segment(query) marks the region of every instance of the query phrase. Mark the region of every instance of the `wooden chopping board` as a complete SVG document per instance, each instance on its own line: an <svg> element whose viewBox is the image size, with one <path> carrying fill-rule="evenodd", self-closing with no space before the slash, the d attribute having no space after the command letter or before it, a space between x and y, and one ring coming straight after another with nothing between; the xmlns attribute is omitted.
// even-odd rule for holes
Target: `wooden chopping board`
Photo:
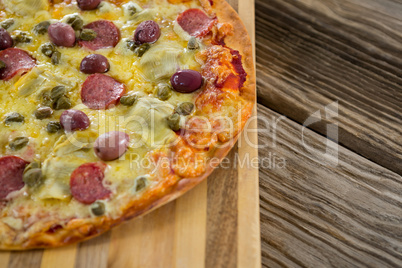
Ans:
<svg viewBox="0 0 402 268"><path fill-rule="evenodd" d="M245 267L250 268L261 267L258 168L244 166L234 163L239 159L258 159L258 150L249 144L258 145L257 132L248 131L247 137L243 134L238 143L227 156L231 165L216 170L207 180L180 198L142 217L130 221L112 230L101 236L85 242L61 248L20 252L0 252L0 268L12 268L16 267L31 268L83 268L122 267L126 268L149 267L189 267L193 268L202 267ZM239 14L247 28L254 44L254 0L231 0L228 1ZM256 118L250 122L248 129L256 129Z"/></svg>

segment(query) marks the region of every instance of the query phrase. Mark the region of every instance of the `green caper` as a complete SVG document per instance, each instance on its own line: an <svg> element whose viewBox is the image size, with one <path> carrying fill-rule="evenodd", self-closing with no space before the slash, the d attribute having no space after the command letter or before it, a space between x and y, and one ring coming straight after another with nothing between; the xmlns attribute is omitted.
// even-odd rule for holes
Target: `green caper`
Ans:
<svg viewBox="0 0 402 268"><path fill-rule="evenodd" d="M15 122L21 123L24 122L24 116L21 115L21 114L14 112L12 113L7 115L5 119L5 124L9 124Z"/></svg>
<svg viewBox="0 0 402 268"><path fill-rule="evenodd" d="M140 47L135 48L134 53L136 56L141 57L142 57L145 53L150 47L151 46L147 43L145 43L139 46Z"/></svg>
<svg viewBox="0 0 402 268"><path fill-rule="evenodd" d="M47 132L51 133L55 133L59 131L62 128L60 123L56 121L52 121L48 123L46 127Z"/></svg>
<svg viewBox="0 0 402 268"><path fill-rule="evenodd" d="M126 10L129 16L132 16L136 14L137 12L137 8L133 5L128 5L126 8Z"/></svg>
<svg viewBox="0 0 402 268"><path fill-rule="evenodd" d="M11 150L16 151L17 151L23 148L28 144L29 140L29 138L25 137L18 137L11 141L9 145L9 146Z"/></svg>
<svg viewBox="0 0 402 268"><path fill-rule="evenodd" d="M24 172L25 174L28 170L32 169L36 169L41 167L41 164L38 162L32 162L26 166Z"/></svg>
<svg viewBox="0 0 402 268"><path fill-rule="evenodd" d="M190 102L183 102L176 108L175 112L181 115L190 115L192 112L194 108L194 104Z"/></svg>
<svg viewBox="0 0 402 268"><path fill-rule="evenodd" d="M173 114L167 117L167 123L170 128L174 131L178 131L180 128L180 115L176 113Z"/></svg>
<svg viewBox="0 0 402 268"><path fill-rule="evenodd" d="M33 29L34 33L42 35L46 33L47 33L48 27L50 26L50 22L48 21L43 21L41 22L36 25L35 25Z"/></svg>
<svg viewBox="0 0 402 268"><path fill-rule="evenodd" d="M97 36L97 34L94 30L90 29L83 29L80 35L80 39L86 41L90 41L94 40Z"/></svg>
<svg viewBox="0 0 402 268"><path fill-rule="evenodd" d="M60 63L61 53L58 51L54 51L51 57L51 61L53 65L58 65Z"/></svg>
<svg viewBox="0 0 402 268"><path fill-rule="evenodd" d="M172 91L171 87L168 84L162 83L160 85L159 83L156 94L159 99L163 101L168 100L172 95Z"/></svg>
<svg viewBox="0 0 402 268"><path fill-rule="evenodd" d="M51 43L47 43L43 44L40 48L41 52L46 56L48 57L52 57L52 56L55 51L56 50L54 45Z"/></svg>
<svg viewBox="0 0 402 268"><path fill-rule="evenodd" d="M199 49L199 47L200 47L198 42L196 38L192 36L192 38L191 36L188 42L187 48L191 50Z"/></svg>
<svg viewBox="0 0 402 268"><path fill-rule="evenodd" d="M2 69L6 67L6 63L4 61L0 60L0 69Z"/></svg>
<svg viewBox="0 0 402 268"><path fill-rule="evenodd" d="M50 95L51 99L56 100L57 100L61 97L66 93L66 89L65 86L61 85L57 86L56 86L51 90Z"/></svg>
<svg viewBox="0 0 402 268"><path fill-rule="evenodd" d="M68 97L64 96L63 96L59 98L54 105L54 109L56 110L67 109L71 108L72 105L71 102Z"/></svg>
<svg viewBox="0 0 402 268"><path fill-rule="evenodd" d="M132 106L135 102L137 100L137 96L133 94L128 94L130 95L125 95L120 98L120 103L125 106Z"/></svg>
<svg viewBox="0 0 402 268"><path fill-rule="evenodd" d="M44 91L41 95L41 105L51 107L53 104L53 100L51 99L50 92L48 91Z"/></svg>
<svg viewBox="0 0 402 268"><path fill-rule="evenodd" d="M43 119L51 117L53 110L49 107L40 107L34 112L34 116L38 119L42 120Z"/></svg>
<svg viewBox="0 0 402 268"><path fill-rule="evenodd" d="M138 192L142 190L146 187L147 183L147 178L145 176L141 176L137 178L136 179L135 191Z"/></svg>
<svg viewBox="0 0 402 268"><path fill-rule="evenodd" d="M91 207L91 209L92 213L96 216L100 216L104 214L105 212L105 207L104 203L100 202L95 202Z"/></svg>
<svg viewBox="0 0 402 268"><path fill-rule="evenodd" d="M41 183L43 179L42 172L40 168L31 168L31 169L24 171L23 178L24 183L28 186L31 187L37 186L37 185L41 184Z"/></svg>
<svg viewBox="0 0 402 268"><path fill-rule="evenodd" d="M18 31L15 37L14 36L14 41L17 43L29 43L33 40L32 39L28 34L27 32Z"/></svg>
<svg viewBox="0 0 402 268"><path fill-rule="evenodd" d="M138 46L134 40L127 40L127 43L126 44L128 49L129 49L134 52L135 50Z"/></svg>
<svg viewBox="0 0 402 268"><path fill-rule="evenodd" d="M1 27L6 30L12 26L15 22L14 19L10 18L11 19L7 19L0 23L0 27Z"/></svg>
<svg viewBox="0 0 402 268"><path fill-rule="evenodd" d="M84 23L81 17L77 15L73 15L75 16L70 17L66 22L71 25L71 27L75 30L81 30L83 26Z"/></svg>

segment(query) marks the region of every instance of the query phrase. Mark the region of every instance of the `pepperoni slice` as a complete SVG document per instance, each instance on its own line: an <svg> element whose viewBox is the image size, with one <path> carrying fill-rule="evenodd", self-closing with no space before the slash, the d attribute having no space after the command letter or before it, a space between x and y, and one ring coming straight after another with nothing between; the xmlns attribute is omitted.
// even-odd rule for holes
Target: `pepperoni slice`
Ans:
<svg viewBox="0 0 402 268"><path fill-rule="evenodd" d="M82 165L75 169L71 175L70 180L70 190L74 198L80 202L84 204L91 204L97 200L109 198L111 192L103 186L104 173L106 166L104 163L97 162L99 163L87 163Z"/></svg>
<svg viewBox="0 0 402 268"><path fill-rule="evenodd" d="M110 77L106 75L102 74L93 74L88 77L82 86L81 93L81 99L83 103L91 109L98 110L103 109L107 109L108 107L117 103L126 90L125 85Z"/></svg>
<svg viewBox="0 0 402 268"><path fill-rule="evenodd" d="M0 158L0 200L6 200L7 195L12 192L17 191L24 187L23 177L23 173L27 162L20 158L15 156L6 156Z"/></svg>
<svg viewBox="0 0 402 268"><path fill-rule="evenodd" d="M118 28L111 22L106 20L99 20L88 24L83 28L90 29L96 32L98 36L94 40L88 41L80 40L79 43L80 45L92 50L96 50L106 48L115 47L120 39L120 32Z"/></svg>
<svg viewBox="0 0 402 268"><path fill-rule="evenodd" d="M0 59L6 64L6 68L0 69L0 80L9 80L13 77L18 74L23 74L31 69L36 66L36 62L26 51L16 48L9 48L0 52Z"/></svg>
<svg viewBox="0 0 402 268"><path fill-rule="evenodd" d="M212 19L207 16L202 10L198 9L188 9L180 14L177 19L178 24L187 32L192 36L198 37L202 37L209 33L213 26L216 22L216 19Z"/></svg>

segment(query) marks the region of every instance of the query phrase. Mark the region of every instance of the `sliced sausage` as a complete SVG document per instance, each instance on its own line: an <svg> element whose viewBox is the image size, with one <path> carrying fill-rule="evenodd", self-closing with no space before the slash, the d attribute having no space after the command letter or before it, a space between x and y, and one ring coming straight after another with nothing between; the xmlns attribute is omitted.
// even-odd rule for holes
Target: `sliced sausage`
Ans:
<svg viewBox="0 0 402 268"><path fill-rule="evenodd" d="M92 50L96 50L106 48L115 47L120 39L120 31L112 22L105 20L100 20L87 24L83 29L90 29L96 32L97 34L96 38L90 41L79 40L80 45Z"/></svg>
<svg viewBox="0 0 402 268"><path fill-rule="evenodd" d="M12 192L17 191L24 187L23 174L25 166L29 163L18 157L14 156L5 156L0 158L0 200L6 200L6 197Z"/></svg>
<svg viewBox="0 0 402 268"><path fill-rule="evenodd" d="M106 75L102 74L93 74L88 77L82 86L81 93L81 99L83 103L91 109L98 110L103 109L107 109L109 106L117 104L122 95L125 93L126 89L125 85L110 77Z"/></svg>
<svg viewBox="0 0 402 268"><path fill-rule="evenodd" d="M160 30L159 26L156 22L151 20L147 20L139 24L139 25L136 29L134 35L134 41L138 44L149 43L153 43L157 41L159 39L160 35Z"/></svg>
<svg viewBox="0 0 402 268"><path fill-rule="evenodd" d="M70 180L70 190L73 197L80 202L84 204L91 204L97 200L105 199L109 197L112 192L104 187L103 182L106 165L103 163L97 162L99 163L86 163L82 165L75 169L71 175Z"/></svg>
<svg viewBox="0 0 402 268"><path fill-rule="evenodd" d="M212 19L207 16L202 10L198 9L188 9L180 14L177 19L178 24L187 32L192 36L198 37L202 37L209 33L213 26L216 22L216 19Z"/></svg>
<svg viewBox="0 0 402 268"><path fill-rule="evenodd" d="M36 62L26 51L16 48L9 48L0 52L0 60L6 64L5 68L0 69L0 80L8 80L18 74L23 74L31 69L36 66Z"/></svg>

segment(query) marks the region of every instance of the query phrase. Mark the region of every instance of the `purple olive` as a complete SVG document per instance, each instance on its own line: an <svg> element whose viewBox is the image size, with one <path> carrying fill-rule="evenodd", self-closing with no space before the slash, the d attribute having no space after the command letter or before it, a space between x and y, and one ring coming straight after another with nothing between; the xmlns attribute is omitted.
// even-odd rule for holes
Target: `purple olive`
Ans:
<svg viewBox="0 0 402 268"><path fill-rule="evenodd" d="M102 0L77 0L78 5L81 10L92 10L97 8L101 1Z"/></svg>
<svg viewBox="0 0 402 268"><path fill-rule="evenodd" d="M60 119L60 123L64 130L68 132L79 130L84 130L88 128L90 124L90 121L87 115L83 112L78 110L70 109L71 110L66 110L61 114Z"/></svg>
<svg viewBox="0 0 402 268"><path fill-rule="evenodd" d="M99 138L95 141L94 148L95 154L102 160L107 161L111 161L116 159L122 156L127 150L129 141L129 137L126 133L117 131L111 131L113 132L108 132L98 137Z"/></svg>
<svg viewBox="0 0 402 268"><path fill-rule="evenodd" d="M134 35L134 41L138 44L149 43L153 43L157 41L159 39L160 35L160 29L158 25L155 21L150 20L140 23L139 25L136 29Z"/></svg>
<svg viewBox="0 0 402 268"><path fill-rule="evenodd" d="M201 75L199 72L192 70L183 70L176 72L170 79L172 87L178 92L183 93L189 93L193 92L197 90L202 86L203 80Z"/></svg>
<svg viewBox="0 0 402 268"><path fill-rule="evenodd" d="M13 43L13 40L10 35L5 29L1 28L0 29L0 50L3 50L12 47Z"/></svg>
<svg viewBox="0 0 402 268"><path fill-rule="evenodd" d="M65 23L57 22L58 23L51 24L48 28L48 34L51 41L52 42L58 46L71 47L73 47L75 43L75 32L73 28L69 25Z"/></svg>
<svg viewBox="0 0 402 268"><path fill-rule="evenodd" d="M102 55L98 54L93 54L86 56L81 62L80 67L80 71L87 74L102 73L104 73L108 71L110 67L109 63L107 59L107 58Z"/></svg>

